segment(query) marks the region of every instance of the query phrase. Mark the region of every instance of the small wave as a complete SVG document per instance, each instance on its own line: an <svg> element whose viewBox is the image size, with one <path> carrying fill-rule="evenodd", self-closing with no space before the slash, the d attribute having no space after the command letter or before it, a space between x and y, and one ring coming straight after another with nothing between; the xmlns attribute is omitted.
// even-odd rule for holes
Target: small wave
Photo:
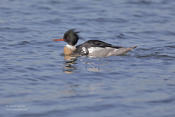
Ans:
<svg viewBox="0 0 175 117"><path fill-rule="evenodd" d="M127 4L131 4L142 5L147 5L156 4L160 3L160 2L153 0L131 0L133 1L129 0L127 3Z"/></svg>
<svg viewBox="0 0 175 117"><path fill-rule="evenodd" d="M52 5L58 4L61 4L63 2L56 0L51 0L47 2Z"/></svg>
<svg viewBox="0 0 175 117"><path fill-rule="evenodd" d="M101 22L113 22L122 23L126 23L127 21L127 20L120 18L98 18L94 19L94 21Z"/></svg>
<svg viewBox="0 0 175 117"><path fill-rule="evenodd" d="M162 33L166 34L164 35L175 36L175 32L171 31L163 31Z"/></svg>
<svg viewBox="0 0 175 117"><path fill-rule="evenodd" d="M169 98L167 99L158 100L150 101L147 103L157 104L164 103L168 104L166 103L173 103L175 100L174 98Z"/></svg>
<svg viewBox="0 0 175 117"><path fill-rule="evenodd" d="M141 48L137 49L136 57L141 58L158 58L156 59L160 58L164 59L162 58L171 59L175 59L175 56L173 56L170 54L163 52L163 48L155 47L151 48Z"/></svg>
<svg viewBox="0 0 175 117"><path fill-rule="evenodd" d="M126 3L131 4L140 4L138 5L142 4L145 5L149 5L153 3L151 0L136 0L134 1L129 1Z"/></svg>
<svg viewBox="0 0 175 117"><path fill-rule="evenodd" d="M22 33L26 33L32 31L30 30L29 29L24 27L20 28L6 27L0 27L1 32L9 32Z"/></svg>
<svg viewBox="0 0 175 117"><path fill-rule="evenodd" d="M135 57L142 58L153 58L151 57L156 58L164 58L171 59L175 59L175 57L174 56L164 55L159 55L152 53L151 54L139 55L138 55Z"/></svg>
<svg viewBox="0 0 175 117"><path fill-rule="evenodd" d="M8 46L13 47L17 46L21 46L30 44L30 42L28 41L19 41L21 42L12 43L8 44Z"/></svg>
<svg viewBox="0 0 175 117"><path fill-rule="evenodd" d="M29 7L34 8L36 8L38 10L43 10L50 11L51 9L51 7L50 6L46 4L47 5L41 4L43 5L39 4L33 4Z"/></svg>
<svg viewBox="0 0 175 117"><path fill-rule="evenodd" d="M166 46L164 47L171 48L175 48L175 45L169 45L171 46Z"/></svg>
<svg viewBox="0 0 175 117"><path fill-rule="evenodd" d="M121 33L118 35L117 34L117 38L122 39L126 39L127 38L125 34Z"/></svg>
<svg viewBox="0 0 175 117"><path fill-rule="evenodd" d="M60 24L62 22L61 19L55 18L56 19L51 19L43 21L44 22L46 23L55 25L56 24Z"/></svg>
<svg viewBox="0 0 175 117"><path fill-rule="evenodd" d="M17 44L19 45L26 45L31 43L28 41L22 41Z"/></svg>

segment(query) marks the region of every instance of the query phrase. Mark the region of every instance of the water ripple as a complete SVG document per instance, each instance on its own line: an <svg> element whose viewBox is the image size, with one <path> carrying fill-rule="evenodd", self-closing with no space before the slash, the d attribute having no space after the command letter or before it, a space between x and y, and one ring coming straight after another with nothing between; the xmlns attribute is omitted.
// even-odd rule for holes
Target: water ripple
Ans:
<svg viewBox="0 0 175 117"><path fill-rule="evenodd" d="M175 54L175 40L174 42L175 32L174 22L175 16L175 0L112 0L108 1L104 0L76 0L72 1L68 0L31 0L29 2L18 0L1 0L0 9L0 58L0 80L1 84L0 91L0 116L23 117L39 116L46 117L58 116L63 117L84 117L88 116L101 117L107 116L112 117L118 116L127 117L137 117L141 116L145 117L149 116L154 117L165 117L169 115L174 115L174 98ZM62 54L65 42L52 42L53 38L63 37L64 32L70 28L74 28L80 31L81 38L78 44L91 39L95 39L105 41L112 44L127 47L137 45L137 48L123 56L114 56L103 58L99 58L79 57L75 58L67 57Z"/></svg>
<svg viewBox="0 0 175 117"><path fill-rule="evenodd" d="M0 27L1 32L7 32L20 33L26 33L32 31L30 29L22 27L23 28L19 28L5 27Z"/></svg>
<svg viewBox="0 0 175 117"><path fill-rule="evenodd" d="M155 104L163 104L174 103L175 101L175 99L173 98L170 98L161 100L148 101L148 103Z"/></svg>

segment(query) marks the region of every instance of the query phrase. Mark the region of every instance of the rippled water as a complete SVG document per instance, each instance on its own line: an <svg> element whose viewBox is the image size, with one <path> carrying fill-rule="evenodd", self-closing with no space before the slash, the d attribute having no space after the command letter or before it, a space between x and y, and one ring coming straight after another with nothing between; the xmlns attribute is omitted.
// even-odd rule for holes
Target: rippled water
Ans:
<svg viewBox="0 0 175 117"><path fill-rule="evenodd" d="M24 0L1 0L0 3L0 117L118 117L175 117L175 24L175 0L71 0L32 0L28 1ZM104 58L95 58L81 57L69 60L62 55L64 42L58 43L53 42L51 39L61 37L69 28L76 28L80 33L81 38L80 43L90 39L96 39L108 42L117 45L127 47L137 45L138 47L133 51L123 56L115 56Z"/></svg>

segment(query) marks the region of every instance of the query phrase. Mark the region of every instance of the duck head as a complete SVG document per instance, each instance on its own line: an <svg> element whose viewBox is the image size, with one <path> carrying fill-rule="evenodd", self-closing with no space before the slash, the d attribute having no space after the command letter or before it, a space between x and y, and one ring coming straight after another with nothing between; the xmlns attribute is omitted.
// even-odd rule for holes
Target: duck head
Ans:
<svg viewBox="0 0 175 117"><path fill-rule="evenodd" d="M71 29L67 31L64 33L64 35L62 39L54 39L54 41L63 41L67 43L67 44L64 48L64 55L68 56L66 55L72 55L73 53L76 49L75 45L76 45L79 39L78 32L75 32L75 29Z"/></svg>
<svg viewBox="0 0 175 117"><path fill-rule="evenodd" d="M71 29L67 31L64 33L64 35L62 39L54 39L54 41L65 41L65 42L69 44L67 45L75 46L77 43L79 39L79 37L77 33L79 33L74 30L76 29Z"/></svg>

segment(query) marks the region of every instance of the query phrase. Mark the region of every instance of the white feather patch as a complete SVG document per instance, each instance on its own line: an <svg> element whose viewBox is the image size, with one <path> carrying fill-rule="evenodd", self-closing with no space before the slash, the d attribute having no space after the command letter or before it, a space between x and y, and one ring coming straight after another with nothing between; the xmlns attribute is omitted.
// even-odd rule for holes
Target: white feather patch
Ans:
<svg viewBox="0 0 175 117"><path fill-rule="evenodd" d="M72 50L75 50L76 48L77 47L67 44L66 47Z"/></svg>
<svg viewBox="0 0 175 117"><path fill-rule="evenodd" d="M97 56L101 57L115 55L117 53L118 49L109 47L101 48L103 47L90 47L89 49L88 47L89 55L90 56L96 56L99 57Z"/></svg>

